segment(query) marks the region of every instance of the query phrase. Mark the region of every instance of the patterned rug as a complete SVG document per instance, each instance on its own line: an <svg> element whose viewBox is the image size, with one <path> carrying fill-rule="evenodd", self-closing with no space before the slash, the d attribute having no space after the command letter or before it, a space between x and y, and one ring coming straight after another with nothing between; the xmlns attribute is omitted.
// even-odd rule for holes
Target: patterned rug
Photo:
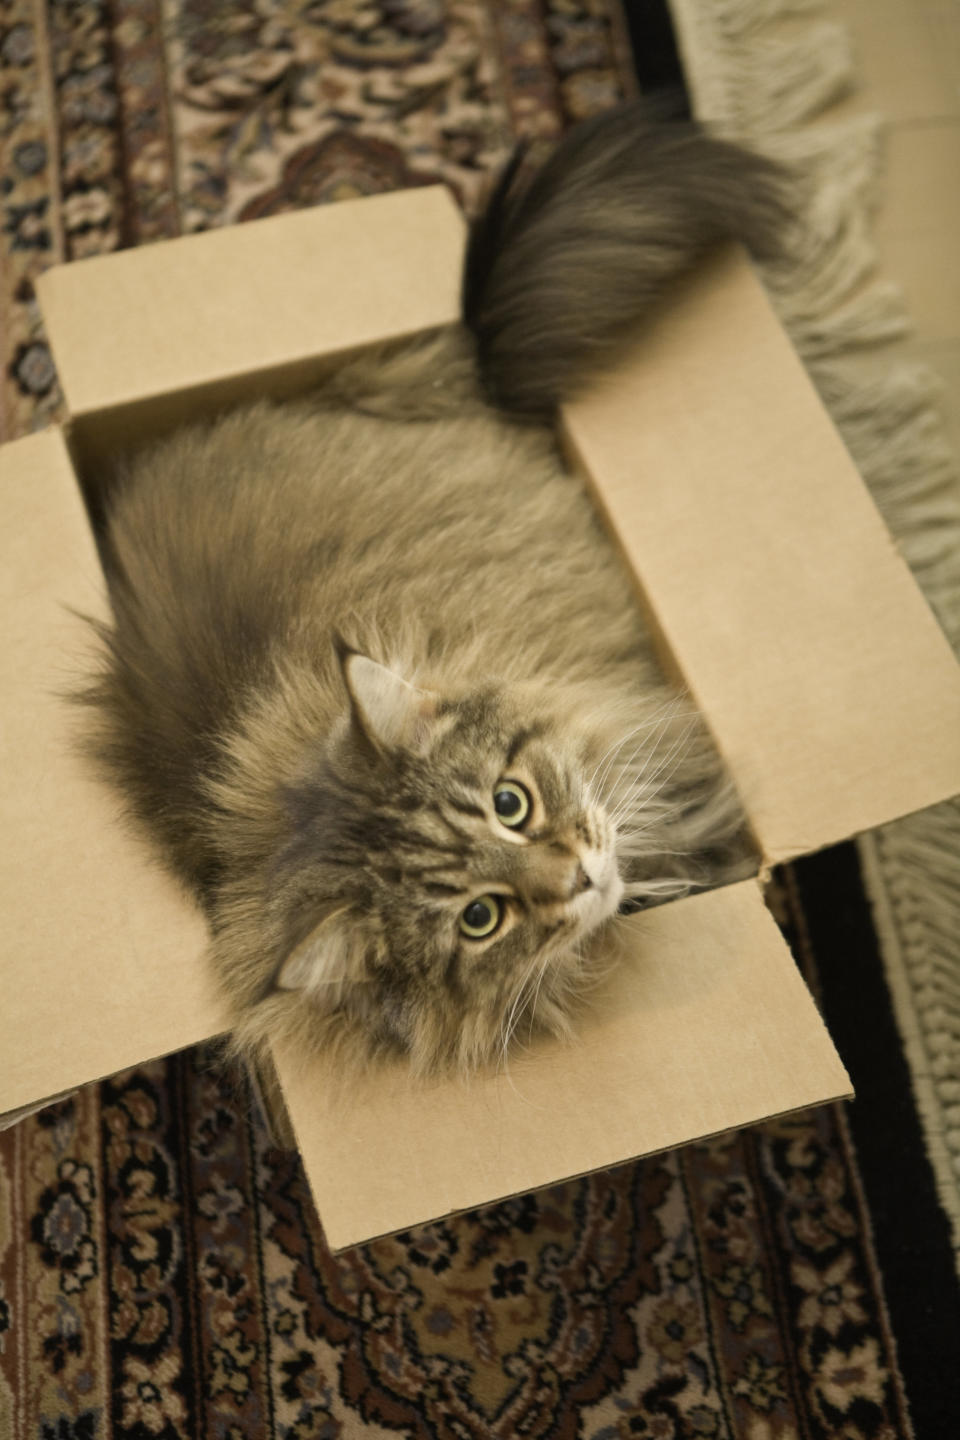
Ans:
<svg viewBox="0 0 960 1440"><path fill-rule="evenodd" d="M728 1437L732 1440L948 1438L960 1412L960 1311L945 1223L927 1161L853 846L815 857L779 874L770 897L858 1086L858 1104L806 1113L358 1248L336 1259L329 1254L297 1158L271 1148L237 1085L200 1049L114 1077L0 1135L0 1437L4 1440L187 1440L325 1440L396 1435L474 1440ZM0 179L3 225L0 313L4 352L0 417L4 438L47 425L61 413L57 383L34 302L32 279L50 263L301 206L443 179L469 210L518 135L551 135L644 84L677 73L663 6L607 0L166 0L9 0L0 6Z"/></svg>

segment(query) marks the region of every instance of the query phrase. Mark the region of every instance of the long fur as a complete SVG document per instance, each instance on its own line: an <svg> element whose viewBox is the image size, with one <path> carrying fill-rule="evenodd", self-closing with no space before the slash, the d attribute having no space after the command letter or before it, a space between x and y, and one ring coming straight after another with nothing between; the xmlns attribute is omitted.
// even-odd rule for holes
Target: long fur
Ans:
<svg viewBox="0 0 960 1440"><path fill-rule="evenodd" d="M686 127L661 135L631 106L584 128L517 198L509 178L467 258L465 326L388 354L364 356L344 368L307 402L257 405L182 431L138 457L114 492L103 535L114 622L101 630L103 665L83 697L91 713L86 746L154 839L165 863L195 891L211 920L211 960L233 1012L237 1049L264 1059L278 1040L302 1055L319 1046L338 1048L344 1061L403 1052L415 1068L471 1067L505 1055L519 1028L566 1032L578 998L605 963L616 904L646 904L731 878L750 866L741 813L700 720L661 678L624 569L579 482L564 470L549 426L520 424L487 403L492 392L526 414L545 409L585 376L585 359L609 354L611 316L630 292L639 312L710 240L733 230L736 185L752 187L745 236L769 243L776 204L763 165ZM507 832L492 799L505 776L521 781L535 806L527 832ZM500 930L479 942L462 934L461 917L480 891L502 899ZM655 155L646 191L632 154Z"/></svg>
<svg viewBox="0 0 960 1440"><path fill-rule="evenodd" d="M464 317L477 339L480 372L487 392L500 408L522 415L547 419L560 403L574 397L602 369L613 363L622 344L670 286L721 241L740 240L760 258L776 253L787 221L781 171L772 161L714 137L693 121L663 121L649 101L638 101L580 124L531 178L519 154L505 172L469 241L463 284Z"/></svg>

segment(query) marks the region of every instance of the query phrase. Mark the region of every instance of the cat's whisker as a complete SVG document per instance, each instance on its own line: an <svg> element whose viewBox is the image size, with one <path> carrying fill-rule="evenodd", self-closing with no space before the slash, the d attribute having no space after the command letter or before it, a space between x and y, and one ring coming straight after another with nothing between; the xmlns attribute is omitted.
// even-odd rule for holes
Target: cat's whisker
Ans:
<svg viewBox="0 0 960 1440"><path fill-rule="evenodd" d="M616 823L621 823L628 811L644 809L648 812L653 812L658 798L669 784L673 771L664 774L661 768L652 776L636 778L622 797L615 813ZM656 808L668 813L670 808L660 803ZM660 784L655 783L661 775Z"/></svg>
<svg viewBox="0 0 960 1440"><path fill-rule="evenodd" d="M680 708L683 703L683 696L672 696L661 703L653 713L633 727L608 749L594 773L593 782L600 767L611 755L615 755L634 736L642 731L646 732L659 727L665 731L671 722L681 717L682 713ZM688 719L696 712L687 712Z"/></svg>
<svg viewBox="0 0 960 1440"><path fill-rule="evenodd" d="M509 1062L509 1056L507 1048L504 1046L501 1051L497 1068L499 1072L503 1074L510 1088L515 1096L522 1101L523 1097L517 1088L512 1075Z"/></svg>
<svg viewBox="0 0 960 1440"><path fill-rule="evenodd" d="M598 762L588 782L592 788L601 788L615 760L616 754L636 735L642 731L646 732L658 726L665 725L670 718L670 710L678 701L678 696L668 701L665 701L653 715L633 726L627 733L612 744ZM642 747L642 740L634 752L634 755ZM603 767L603 776L599 774Z"/></svg>
<svg viewBox="0 0 960 1440"><path fill-rule="evenodd" d="M501 1049L505 1065L506 1063L508 1050L515 1026L522 1014L525 1006L517 1013L519 1004L528 984L534 973L540 956L535 955L522 980L516 991L512 1005L502 1029L502 1042Z"/></svg>
<svg viewBox="0 0 960 1440"><path fill-rule="evenodd" d="M632 787L627 793L619 810L618 817L621 821L628 809L640 809L653 810L654 804L669 784L674 771L664 774L659 784L654 785L655 776L643 783L635 782L639 789ZM662 812L659 816L650 818L663 823L675 807L663 805L661 801L658 807Z"/></svg>
<svg viewBox="0 0 960 1440"><path fill-rule="evenodd" d="M624 747L640 730L650 728L645 723L634 727L624 736L612 744L604 753L586 783L591 790L601 790L618 751Z"/></svg>
<svg viewBox="0 0 960 1440"><path fill-rule="evenodd" d="M655 757L655 752L651 754L649 763L631 783L629 789L615 808L613 814L616 823L621 819L629 805L646 802L660 793L668 782L672 772L667 772L667 768L682 752L695 727L692 722L677 739L652 774L648 776L646 772ZM650 788L662 776L666 776L655 790ZM643 786L638 792L636 786Z"/></svg>
<svg viewBox="0 0 960 1440"><path fill-rule="evenodd" d="M602 789L606 784L615 765L619 765L620 771L628 771L633 764L636 757L647 743L645 736L635 747L626 761L620 762L615 755L611 761L606 767L603 775L598 783L598 788ZM633 734L638 733L634 730Z"/></svg>
<svg viewBox="0 0 960 1440"><path fill-rule="evenodd" d="M690 848L674 848L659 844L635 849L625 849L622 853L625 859L649 859L654 858L658 860L665 859L689 860L691 855Z"/></svg>
<svg viewBox="0 0 960 1440"><path fill-rule="evenodd" d="M539 971L530 1006L530 1029L531 1035L536 1017L537 1005L541 989L547 968L553 958L548 952L543 958ZM581 957L578 950L578 959Z"/></svg>
<svg viewBox="0 0 960 1440"><path fill-rule="evenodd" d="M624 887L624 894L627 899L633 899L646 895L678 895L686 893L697 882L689 877L663 877L659 879L652 879L626 883Z"/></svg>
<svg viewBox="0 0 960 1440"><path fill-rule="evenodd" d="M523 1003L515 1017L511 1014L513 1022L508 1030L507 1043L511 1040L525 1011L529 1009L531 1034L536 1018L536 1008L543 982L548 969L552 965L556 966L563 953L561 949L546 948L541 957L536 956L522 983L518 997L525 995ZM579 941L575 943L578 960L583 960ZM530 981L536 973L536 981L534 986L530 989Z"/></svg>
<svg viewBox="0 0 960 1440"><path fill-rule="evenodd" d="M642 814L635 814L629 824L622 823L618 826L617 835L620 843L646 835L659 832L663 827L671 825L681 812L680 807L659 802L646 805Z"/></svg>
<svg viewBox="0 0 960 1440"><path fill-rule="evenodd" d="M618 823L623 813L622 798L619 794L619 789L623 781L624 776L632 776L629 783L632 788L644 775L656 752L657 741L649 755L644 761L638 774L633 771L633 765L637 755L642 747L643 741L631 754L627 761L620 766L618 775L612 789L610 798L615 802L610 813L614 823Z"/></svg>
<svg viewBox="0 0 960 1440"><path fill-rule="evenodd" d="M655 757L664 737L670 732L671 726L678 716L669 714L658 721L660 732L650 749L649 757L644 763L641 773L645 771L651 760ZM640 741L626 761L619 762L621 771L629 771L633 764L635 757L643 747L644 741ZM685 717L689 722L683 733L683 739L695 728L696 717L689 714ZM607 775L612 766L608 766ZM613 764L619 763L614 759Z"/></svg>

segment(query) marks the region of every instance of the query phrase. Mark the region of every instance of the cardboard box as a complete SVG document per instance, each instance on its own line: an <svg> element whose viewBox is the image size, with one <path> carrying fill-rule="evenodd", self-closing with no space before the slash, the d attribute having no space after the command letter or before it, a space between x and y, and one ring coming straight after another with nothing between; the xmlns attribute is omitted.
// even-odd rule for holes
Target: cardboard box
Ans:
<svg viewBox="0 0 960 1440"><path fill-rule="evenodd" d="M3 778L5 1005L0 1014L0 1110L17 1114L78 1085L217 1033L223 1024L203 966L204 928L192 905L124 828L114 796L90 777L71 747L76 718L62 697L89 652L77 611L103 613L103 587L76 479L95 502L98 465L187 418L257 394L303 391L338 357L381 338L408 336L456 320L462 223L443 189L421 189L281 217L59 268L42 277L40 293L70 411L70 456L56 431L0 450L4 504ZM732 250L702 272L652 325L618 373L564 415L565 436L638 579L638 591L668 652L705 713L739 785L767 865L960 792L960 671L743 257ZM389 1066L346 1094L326 1067L276 1055L282 1086L329 1241L334 1248L850 1093L849 1081L754 881L637 915L634 952L597 995L574 1043L538 1045L512 1059L508 1072L425 1083Z"/></svg>

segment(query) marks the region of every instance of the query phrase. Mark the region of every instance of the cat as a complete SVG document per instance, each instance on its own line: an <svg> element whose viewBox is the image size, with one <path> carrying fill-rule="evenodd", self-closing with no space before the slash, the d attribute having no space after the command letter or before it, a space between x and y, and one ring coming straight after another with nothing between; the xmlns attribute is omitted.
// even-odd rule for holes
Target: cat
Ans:
<svg viewBox="0 0 960 1440"><path fill-rule="evenodd" d="M235 1050L256 1060L277 1040L299 1055L331 1047L347 1062L398 1054L418 1073L498 1062L519 1030L568 1035L579 999L610 955L617 912L722 882L752 865L741 812L702 724L659 672L629 578L580 483L562 464L552 424L557 408L604 368L669 284L719 241L739 237L757 253L773 252L784 217L778 170L767 161L634 103L581 125L533 175L521 156L508 167L467 245L461 326L352 361L304 400L257 403L184 428L133 457L112 489L101 536L113 616L100 630L100 667L82 696L92 718L85 745L210 919L210 961L233 1019Z"/></svg>

